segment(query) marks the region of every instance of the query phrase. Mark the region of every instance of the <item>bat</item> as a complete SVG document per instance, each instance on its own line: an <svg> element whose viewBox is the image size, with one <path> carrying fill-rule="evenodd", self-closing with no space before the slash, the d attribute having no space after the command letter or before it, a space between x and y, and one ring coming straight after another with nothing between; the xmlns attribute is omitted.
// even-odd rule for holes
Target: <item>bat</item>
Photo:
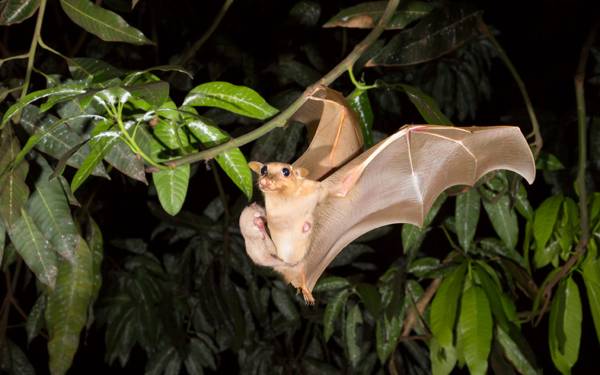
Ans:
<svg viewBox="0 0 600 375"><path fill-rule="evenodd" d="M266 175L259 177L259 187L265 194L266 209L254 204L245 208L240 217L240 228L245 240L246 251L256 264L272 268L283 276L286 281L301 291L306 303L314 303L312 291L319 277L340 251L355 239L373 229L393 223L408 223L420 226L436 198L446 189L455 185L473 186L479 178L489 172L500 169L509 170L519 174L531 184L535 177L535 164L530 148L518 127L511 126L459 127L431 125L408 125L359 155L362 142L357 122L340 94L334 97L327 88L316 91L321 95L315 100L323 103L321 110L323 114L308 149L297 161L290 165L278 163L251 164L257 174L266 166ZM314 188L307 193L313 200L310 205L306 204L306 195L287 194L283 191L267 192L260 182L263 177L285 180L282 168L287 168L300 178L285 182L294 185L308 184ZM281 225L278 211L287 213L286 224ZM341 114L324 116L325 111L337 109ZM346 148L346 138L351 146ZM270 176L269 168L276 175ZM306 231L305 221L310 224Z"/></svg>

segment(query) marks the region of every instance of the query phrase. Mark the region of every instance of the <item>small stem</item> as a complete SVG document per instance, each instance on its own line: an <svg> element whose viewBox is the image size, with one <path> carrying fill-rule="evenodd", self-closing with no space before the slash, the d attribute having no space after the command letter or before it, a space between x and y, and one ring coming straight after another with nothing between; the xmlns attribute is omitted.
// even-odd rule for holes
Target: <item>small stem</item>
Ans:
<svg viewBox="0 0 600 375"><path fill-rule="evenodd" d="M21 59L25 59L29 57L29 54L26 53L24 54L12 56L2 59L0 59L0 66L1 66L6 62L13 60Z"/></svg>
<svg viewBox="0 0 600 375"><path fill-rule="evenodd" d="M351 81L357 89L365 91L371 89L376 88L379 86L376 84L370 85L366 85L361 81L356 80L354 73L352 68L349 68L348 71L349 76L351 80Z"/></svg>
<svg viewBox="0 0 600 375"><path fill-rule="evenodd" d="M574 80L577 107L578 129L578 146L579 150L578 171L578 176L576 182L578 186L579 194L580 223L581 231L581 235L580 242L587 244L589 237L588 198L587 200L586 177L587 149L587 129L585 99L584 87L585 77L585 70L587 63L590 49L595 39L598 26L597 21L592 27L582 48L578 65Z"/></svg>
<svg viewBox="0 0 600 375"><path fill-rule="evenodd" d="M113 117L116 118L118 126L120 130L124 140L133 151L139 155L148 163L154 167L158 168L161 170L168 169L164 166L159 164L146 154L144 152L137 144L135 140L128 132L124 125L122 120L122 116L123 104L119 103L116 113L114 113ZM107 107L107 112L111 113L111 111Z"/></svg>
<svg viewBox="0 0 600 375"><path fill-rule="evenodd" d="M40 3L33 37L28 55L28 61L25 78L21 93L21 97L25 96L29 88L34 61L37 48L41 33L41 29L43 22L44 15L46 7L46 0L40 0Z"/></svg>
<svg viewBox="0 0 600 375"><path fill-rule="evenodd" d="M218 154L233 148L239 147L257 139L274 129L278 127L282 127L286 124L288 119L304 104L318 85L328 86L347 70L351 69L356 60L377 40L385 28L398 6L399 0L389 0L384 12L377 26L358 44L355 47L351 53L315 84L307 88L304 93L287 108L278 115L260 127L239 137L212 148L175 159L168 162L169 165L175 166L192 163L213 158Z"/></svg>
<svg viewBox="0 0 600 375"><path fill-rule="evenodd" d="M538 120L524 83L519 74L506 53L489 29L483 20L480 20L479 27L482 32L493 44L500 58L508 69L516 82L524 100L532 126L535 139L534 140L534 150L533 150L536 160L543 146L543 141Z"/></svg>
<svg viewBox="0 0 600 375"><path fill-rule="evenodd" d="M232 4L234 0L225 0L221 8L210 26L200 39L197 40L192 46L184 55L179 62L180 66L185 66L186 63L197 54L198 51L214 32L218 26L221 22L227 11ZM172 78L176 73L172 73L170 78Z"/></svg>

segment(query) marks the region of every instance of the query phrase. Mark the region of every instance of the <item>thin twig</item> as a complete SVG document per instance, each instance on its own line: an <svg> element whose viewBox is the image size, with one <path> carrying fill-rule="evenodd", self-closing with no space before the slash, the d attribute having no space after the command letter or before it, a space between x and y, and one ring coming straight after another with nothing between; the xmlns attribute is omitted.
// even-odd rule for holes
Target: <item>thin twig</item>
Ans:
<svg viewBox="0 0 600 375"><path fill-rule="evenodd" d="M232 4L234 0L225 0L223 5L214 19L207 31L203 34L201 38L197 40L179 61L179 65L184 66L190 59L194 57L206 41L207 41L217 28L221 22L227 11ZM176 72L172 72L170 79L172 79Z"/></svg>
<svg viewBox="0 0 600 375"><path fill-rule="evenodd" d="M571 256L562 266L560 270L544 288L543 295L544 299L544 303L537 320L538 324L548 308L552 295L553 288L569 273L586 251L589 240L589 229L588 204L586 182L587 146L587 129L585 99L584 89L585 75L585 70L589 56L589 52L595 40L599 24L595 22L588 34L586 41L582 47L576 73L574 79L577 108L578 128L578 147L579 151L578 160L578 174L576 182L579 192L580 229L581 233L580 238L575 251Z"/></svg>
<svg viewBox="0 0 600 375"><path fill-rule="evenodd" d="M28 53L28 61L25 78L21 93L21 97L25 96L29 88L30 81L37 48L41 33L41 29L43 22L44 15L46 7L46 0L40 0L34 33L29 52Z"/></svg>
<svg viewBox="0 0 600 375"><path fill-rule="evenodd" d="M480 31L492 42L499 56L510 72L518 86L519 89L523 97L533 129L534 139L534 150L533 150L536 160L543 146L543 141L538 120L524 83L519 74L504 50L493 35L484 21L480 19L479 24Z"/></svg>
<svg viewBox="0 0 600 375"><path fill-rule="evenodd" d="M303 105L318 85L328 86L347 70L351 69L356 60L377 40L385 28L398 6L399 0L389 0L382 17L376 27L366 36L364 40L357 44L351 53L315 84L307 88L304 93L287 108L271 120L258 128L237 138L234 138L220 145L206 150L191 154L169 161L167 165L174 167L184 164L188 164L203 160L211 159L223 152L233 148L239 147L257 139L274 129L278 127L282 127L286 124L288 119Z"/></svg>
<svg viewBox="0 0 600 375"><path fill-rule="evenodd" d="M412 330L417 321L417 317L422 317L425 311L431 300L435 294L441 283L442 278L435 278L430 284L419 300L416 304L415 308L411 308L404 322L403 327L402 336L408 336Z"/></svg>

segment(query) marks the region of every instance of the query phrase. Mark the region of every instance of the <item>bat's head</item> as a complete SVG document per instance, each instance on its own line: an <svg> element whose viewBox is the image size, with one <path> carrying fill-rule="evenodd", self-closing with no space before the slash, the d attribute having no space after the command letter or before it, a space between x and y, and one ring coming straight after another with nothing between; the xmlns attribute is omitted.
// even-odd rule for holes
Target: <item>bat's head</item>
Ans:
<svg viewBox="0 0 600 375"><path fill-rule="evenodd" d="M294 168L289 164L274 162L264 164L256 161L251 161L248 166L259 175L258 182L259 189L264 192L280 192L293 191L298 186L300 182L309 172L304 168Z"/></svg>

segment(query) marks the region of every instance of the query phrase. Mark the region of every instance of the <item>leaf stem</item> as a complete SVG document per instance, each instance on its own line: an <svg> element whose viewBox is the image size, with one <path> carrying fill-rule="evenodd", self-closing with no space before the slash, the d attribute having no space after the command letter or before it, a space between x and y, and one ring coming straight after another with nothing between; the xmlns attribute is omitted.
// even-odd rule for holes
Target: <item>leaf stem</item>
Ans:
<svg viewBox="0 0 600 375"><path fill-rule="evenodd" d="M41 30L46 7L46 0L40 0L40 4L38 10L34 33L31 44L30 49L27 55L28 60L24 82L21 92L21 97L24 97L27 93L29 86L33 69L33 65L38 44L41 38Z"/></svg>
<svg viewBox="0 0 600 375"><path fill-rule="evenodd" d="M259 138L277 127L282 127L286 124L288 119L304 104L314 91L317 86L321 85L328 86L347 70L351 69L356 60L377 40L389 22L397 7L400 0L389 0L384 12L377 26L359 43L354 48L352 52L329 72L313 85L307 88L301 96L297 99L287 108L278 115L260 127L237 138L233 138L227 142L206 150L184 156L167 162L167 164L174 167L179 165L193 163L202 160L210 159L221 153L230 149L242 146Z"/></svg>
<svg viewBox="0 0 600 375"><path fill-rule="evenodd" d="M221 22L227 11L232 4L234 0L225 0L221 8L210 26L202 36L192 46L184 55L179 62L180 65L183 66L192 58L196 55L198 51L214 32L218 26ZM171 80L176 73L177 72L173 72L170 78Z"/></svg>
<svg viewBox="0 0 600 375"><path fill-rule="evenodd" d="M29 57L29 55L28 53L24 53L24 54L12 56L2 59L0 59L0 66L1 66L6 62L13 60L21 59L25 59Z"/></svg>
<svg viewBox="0 0 600 375"><path fill-rule="evenodd" d="M543 146L543 140L536 114L524 83L522 79L506 53L489 29L486 23L480 19L479 22L479 27L481 31L493 44L500 58L508 69L513 77L521 93L526 106L533 130L534 138L534 150L533 150L536 160Z"/></svg>
<svg viewBox="0 0 600 375"><path fill-rule="evenodd" d="M159 164L146 154L144 152L137 144L135 140L128 132L123 123L122 118L123 103L119 103L116 113L113 117L117 120L117 123L122 135L123 139L132 150L139 155L149 164L161 170L167 169L164 166Z"/></svg>

